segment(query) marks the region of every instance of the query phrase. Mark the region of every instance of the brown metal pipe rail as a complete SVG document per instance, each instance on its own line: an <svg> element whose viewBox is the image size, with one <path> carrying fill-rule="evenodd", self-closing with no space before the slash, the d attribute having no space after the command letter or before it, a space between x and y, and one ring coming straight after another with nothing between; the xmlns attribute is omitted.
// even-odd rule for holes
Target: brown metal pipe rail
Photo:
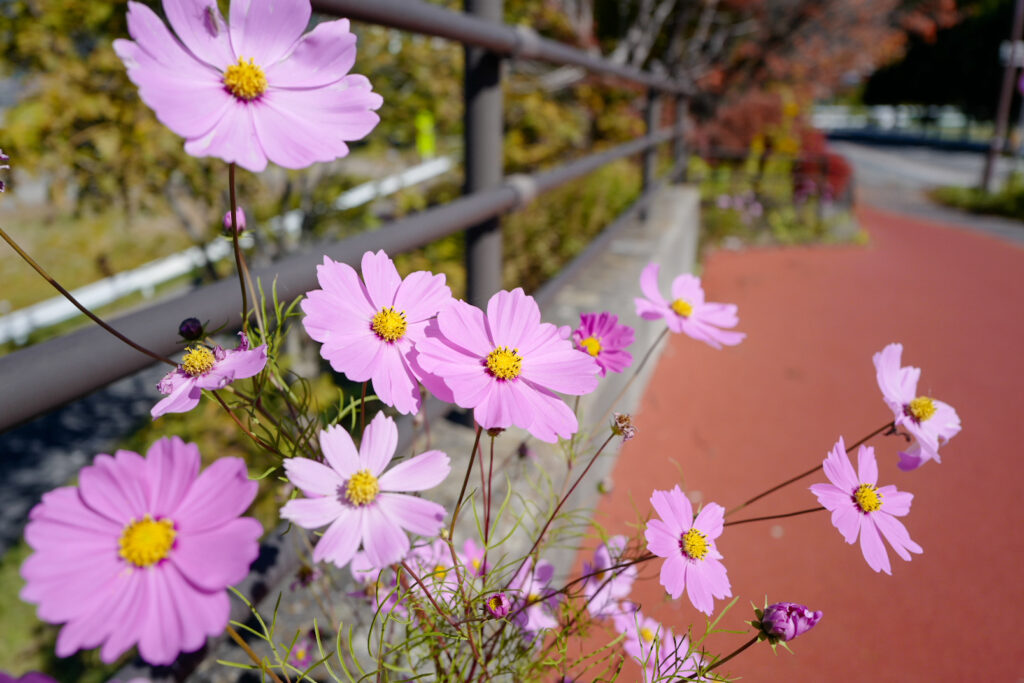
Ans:
<svg viewBox="0 0 1024 683"><path fill-rule="evenodd" d="M537 60L559 65L578 66L591 72L617 77L674 95L694 94L692 86L669 78L610 61L599 56L543 37L527 26L513 26L481 19L418 0L313 0L312 4L314 11L417 33L443 38L486 49L499 54L515 58Z"/></svg>
<svg viewBox="0 0 1024 683"><path fill-rule="evenodd" d="M275 280L279 299L290 300L316 287L316 268L325 255L357 267L364 251L383 249L391 254L412 250L509 211L531 200L534 196L585 175L610 162L639 153L674 138L680 128L669 128L588 156L549 171L510 178L500 187L473 194L338 242L324 243L254 271L252 276L260 278L268 295ZM0 357L0 378L4 378L0 399L0 431L4 431L151 365L153 360L123 344L98 327L89 327ZM159 354L170 355L180 350L176 330L181 320L192 317L229 328L240 327L238 283L224 279L111 321L114 327L130 338Z"/></svg>

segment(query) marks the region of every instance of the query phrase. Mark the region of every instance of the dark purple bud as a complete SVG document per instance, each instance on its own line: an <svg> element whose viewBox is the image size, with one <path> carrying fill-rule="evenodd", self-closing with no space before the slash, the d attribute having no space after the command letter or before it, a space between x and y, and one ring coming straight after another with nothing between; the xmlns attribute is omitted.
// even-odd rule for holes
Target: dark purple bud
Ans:
<svg viewBox="0 0 1024 683"><path fill-rule="evenodd" d="M509 600L505 593L498 593L489 597L486 602L486 608L488 613L495 618L504 618L510 613L511 605Z"/></svg>
<svg viewBox="0 0 1024 683"><path fill-rule="evenodd" d="M823 615L822 611L811 611L806 606L795 603L784 602L772 604L765 608L761 621L761 630L770 637L782 641L789 641L806 632L816 625Z"/></svg>
<svg viewBox="0 0 1024 683"><path fill-rule="evenodd" d="M193 341L202 337L204 332L202 323L196 318L194 317L183 320L179 326L179 335L184 339L188 341Z"/></svg>

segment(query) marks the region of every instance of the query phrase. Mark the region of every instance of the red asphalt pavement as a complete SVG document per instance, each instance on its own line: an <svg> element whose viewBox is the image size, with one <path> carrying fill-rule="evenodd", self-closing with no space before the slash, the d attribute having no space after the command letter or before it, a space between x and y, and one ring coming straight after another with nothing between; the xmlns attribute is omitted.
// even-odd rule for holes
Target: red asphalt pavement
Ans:
<svg viewBox="0 0 1024 683"><path fill-rule="evenodd" d="M875 383L872 355L891 342L904 343L903 364L922 368L918 392L953 404L962 419L963 431L940 450L943 460L905 474L896 468L900 437L873 438L880 469L879 485L892 484L916 496L904 524L925 552L906 563L889 550L894 575L876 574L865 563L858 544L847 545L824 512L727 528L718 541L737 602L721 626L739 629L752 617L751 602L795 601L825 612L819 626L792 644L795 655L759 643L724 667L747 681L867 682L902 681L1024 681L1024 530L1021 497L1024 469L1021 452L1024 363L1024 248L983 234L862 206L856 215L872 238L867 246L816 246L714 252L706 261L702 281L709 301L737 302L745 342L719 352L684 336L673 336L660 360L635 420L639 436L626 445L614 469L614 491L601 500L596 519L612 533L635 533L629 522L650 511L650 491L679 484L695 502L718 502L728 508L820 462L841 434L849 445L892 419ZM685 597L671 602L657 581L658 560L647 564L633 594L646 613L679 630L704 621ZM758 502L728 519L784 513L817 505L807 486L827 480L820 472ZM706 645L724 656L749 637L719 633ZM623 681L640 680L636 667L624 670Z"/></svg>

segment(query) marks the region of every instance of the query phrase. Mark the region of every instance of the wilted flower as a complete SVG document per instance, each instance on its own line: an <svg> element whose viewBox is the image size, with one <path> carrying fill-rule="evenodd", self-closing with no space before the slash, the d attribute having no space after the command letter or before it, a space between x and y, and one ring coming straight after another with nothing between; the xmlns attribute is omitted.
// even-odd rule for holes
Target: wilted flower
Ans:
<svg viewBox="0 0 1024 683"><path fill-rule="evenodd" d="M354 62L356 37L350 32L348 20L325 21L303 36L311 16L310 0L279 0L275 2L231 1L230 23L226 22L214 0L164 1L163 8L177 39L151 9L141 3L128 2L128 30L134 41L114 40L114 49L126 65L129 78L138 86L140 97L173 132L185 138L185 151L194 156L214 156L260 173L269 160L283 167L296 169L348 155L347 142L365 137L380 120L374 112L383 102L365 77L348 73Z"/></svg>
<svg viewBox="0 0 1024 683"><path fill-rule="evenodd" d="M580 314L581 324L572 334L573 340L576 347L592 356L598 364L601 376L605 376L608 371L619 373L626 369L632 362L632 355L625 349L634 342L634 331L632 327L618 324L618 317L608 312Z"/></svg>
<svg viewBox="0 0 1024 683"><path fill-rule="evenodd" d="M612 431L617 435L622 436L624 441L628 441L636 437L637 429L633 423L630 415L626 414L614 413L613 418Z"/></svg>
<svg viewBox="0 0 1024 683"><path fill-rule="evenodd" d="M757 609L758 619L754 626L759 627L769 641L789 641L805 633L818 623L823 615L823 611L812 611L802 604L788 602L770 604L762 611Z"/></svg>
<svg viewBox="0 0 1024 683"><path fill-rule="evenodd" d="M35 551L23 564L20 572L26 583L20 594L23 600L38 604L39 618L50 623L64 623L56 642L56 655L65 658L77 650L102 646L100 658L109 664L137 643L141 658L153 665L169 665L180 653L198 650L208 637L221 633L229 619L229 600L225 588L243 579L257 556L262 528L255 519L239 517L254 499L258 486L248 476L243 460L231 457L218 459L201 473L199 448L173 437L160 439L152 445L145 457L123 450L112 456L102 454L80 472L78 487L62 487L43 495L42 502L33 508L25 532L26 543Z"/></svg>
<svg viewBox="0 0 1024 683"><path fill-rule="evenodd" d="M903 346L894 342L873 356L877 381L885 401L893 412L895 426L904 428L916 439L916 443L900 455L899 468L906 471L915 469L929 460L940 462L938 451L940 445L948 441L960 431L961 423L956 411L947 403L925 396L917 396L917 386L921 370L911 366L900 367Z"/></svg>
<svg viewBox="0 0 1024 683"><path fill-rule="evenodd" d="M735 304L706 303L700 278L690 274L679 275L673 280L671 290L673 299L670 303L663 298L658 288L659 264L651 263L641 273L640 284L645 298L635 298L636 313L645 320L664 319L670 331L677 333L682 332L717 349L724 345L728 346L737 345L745 338L746 334L722 329L735 327L738 323L737 308Z"/></svg>
<svg viewBox="0 0 1024 683"><path fill-rule="evenodd" d="M535 300L518 288L512 291L501 291L490 297L486 313L463 301L455 301L441 311L428 327L425 340L418 343L416 361L424 369L423 383L439 398L473 410L476 421L483 429L521 427L542 441L553 443L558 437L567 438L577 431L578 423L573 411L554 392L577 395L589 393L597 387L599 369L593 358L576 350L562 338L554 325L541 322L540 310Z"/></svg>
<svg viewBox="0 0 1024 683"><path fill-rule="evenodd" d="M873 570L891 574L890 562L881 537L885 538L900 557L906 561L911 561L911 553L923 553L922 548L911 539L905 527L896 517L908 515L913 497L910 493L898 491L894 485L877 488L878 470L873 448L861 445L858 455L858 472L855 472L846 453L842 436L823 462L823 470L831 484L814 484L810 488L822 505L832 513L831 521L850 545L860 536L861 549L865 559Z"/></svg>
<svg viewBox="0 0 1024 683"><path fill-rule="evenodd" d="M372 566L380 568L403 560L411 548L406 531L429 537L437 536L446 512L438 503L398 492L427 490L440 484L450 472L449 457L439 450L428 451L402 462L385 472L394 455L398 440L397 426L392 418L379 412L365 429L358 451L349 433L337 425L320 433L320 443L327 465L300 456L284 460L286 475L307 497L290 500L281 510L281 517L309 530L330 525L314 547L313 562L328 560L340 567L347 565L362 545Z"/></svg>
<svg viewBox="0 0 1024 683"><path fill-rule="evenodd" d="M180 336L187 341L195 341L204 335L204 326L197 318L191 317L184 320L180 323L178 331Z"/></svg>
<svg viewBox="0 0 1024 683"><path fill-rule="evenodd" d="M685 587L691 602L696 609L710 616L713 611L713 599L731 596L731 589L725 567L720 561L723 557L715 547L715 539L722 534L724 523L724 508L716 503L708 503L694 519L691 503L676 485L671 491L654 490L650 500L660 518L649 520L645 534L649 551L665 559L660 571L660 581L674 600L679 598Z"/></svg>
<svg viewBox="0 0 1024 683"><path fill-rule="evenodd" d="M244 210L241 206L237 206L235 213L235 230L240 234L246 230L246 215ZM224 234L230 236L233 228L231 214L230 210L225 213L223 220L223 230Z"/></svg>
<svg viewBox="0 0 1024 683"><path fill-rule="evenodd" d="M505 618L509 613L511 608L511 604L505 593L501 592L489 596L486 601L486 611L494 618Z"/></svg>
<svg viewBox="0 0 1024 683"><path fill-rule="evenodd" d="M381 401L404 414L417 413L421 405L420 376L412 362L413 347L423 340L427 324L451 299L451 291L445 284L445 275L418 270L401 279L393 262L384 251L366 251L361 260L362 281L350 265L336 262L325 256L323 264L317 267L317 276L321 289L308 292L301 306L305 314L303 325L310 337L322 344L320 352L333 368L355 382L371 381L374 391Z"/></svg>
<svg viewBox="0 0 1024 683"><path fill-rule="evenodd" d="M158 390L166 396L151 409L151 416L155 419L166 413L188 412L198 405L203 390L220 390L235 380L251 377L262 371L267 361L267 348L265 344L251 350L245 332L240 332L240 344L235 350L226 350L218 345L211 349L203 345L196 345L186 350L180 366L166 375L157 385Z"/></svg>

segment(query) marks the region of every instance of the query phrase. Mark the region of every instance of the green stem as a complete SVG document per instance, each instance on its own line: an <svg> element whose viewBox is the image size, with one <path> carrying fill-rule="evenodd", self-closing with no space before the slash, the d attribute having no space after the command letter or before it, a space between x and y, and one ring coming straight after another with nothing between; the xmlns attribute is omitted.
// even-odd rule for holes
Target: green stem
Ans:
<svg viewBox="0 0 1024 683"><path fill-rule="evenodd" d="M747 642L732 653L699 672L697 679L692 678L687 680L699 680L705 675L714 669L721 666L735 657L753 645L758 641L758 636L754 636L751 640Z"/></svg>

